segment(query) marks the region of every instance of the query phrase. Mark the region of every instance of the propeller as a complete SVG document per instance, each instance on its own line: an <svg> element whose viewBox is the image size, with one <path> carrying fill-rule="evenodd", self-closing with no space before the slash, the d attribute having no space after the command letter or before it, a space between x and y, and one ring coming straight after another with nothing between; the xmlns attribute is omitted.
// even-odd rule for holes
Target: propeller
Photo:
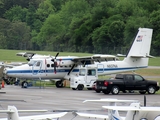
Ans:
<svg viewBox="0 0 160 120"><path fill-rule="evenodd" d="M55 75L56 73L57 61L56 59L59 54L59 52L58 52L55 57L55 58L50 57L52 58L51 61L55 64L53 64Z"/></svg>

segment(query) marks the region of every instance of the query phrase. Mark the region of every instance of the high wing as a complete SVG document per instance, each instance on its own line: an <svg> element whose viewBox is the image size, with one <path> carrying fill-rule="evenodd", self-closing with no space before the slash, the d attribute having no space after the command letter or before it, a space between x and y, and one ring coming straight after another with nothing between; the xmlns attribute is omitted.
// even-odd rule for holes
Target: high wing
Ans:
<svg viewBox="0 0 160 120"><path fill-rule="evenodd" d="M115 99L111 99L107 98L109 99L103 99L91 100L87 100L83 101L83 103L88 102L107 102L109 103L112 102L110 103L115 102L115 103L122 102L124 103L129 102L138 102L138 100L121 100Z"/></svg>
<svg viewBox="0 0 160 120"><path fill-rule="evenodd" d="M29 52L19 52L21 53L16 53L17 56L30 57L35 55L37 53Z"/></svg>
<svg viewBox="0 0 160 120"><path fill-rule="evenodd" d="M126 111L160 111L160 107L142 107L136 108L138 107L124 106L101 106L104 108L113 110Z"/></svg>
<svg viewBox="0 0 160 120"><path fill-rule="evenodd" d="M20 117L21 120L46 120L44 119L49 120L51 120L62 117L68 113L66 112L61 112L63 113L50 114L40 115L36 115L30 116Z"/></svg>
<svg viewBox="0 0 160 120"><path fill-rule="evenodd" d="M78 64L94 64L94 62L109 61L114 61L119 59L115 56L113 55L94 55L92 56L88 56L73 58L72 61Z"/></svg>
<svg viewBox="0 0 160 120"><path fill-rule="evenodd" d="M30 59L45 58L43 59L50 58L50 55L41 55L31 52L19 52L21 53L16 53L17 56L27 57L27 59L25 60L30 61Z"/></svg>
<svg viewBox="0 0 160 120"><path fill-rule="evenodd" d="M108 120L109 120L109 119L108 115L104 115L96 114L84 113L76 112L76 114L82 117L91 117L96 119L97 118Z"/></svg>
<svg viewBox="0 0 160 120"><path fill-rule="evenodd" d="M44 55L40 55L35 53L29 52L22 52L18 53L15 55L19 56L27 57L27 60L30 61L30 59L39 59L37 58L42 59L42 58L46 59L51 58L49 59L53 58L51 59L55 58L56 60L54 61L62 61L67 59L68 60L69 58L70 62L66 62L68 63L64 65L74 65L72 64L83 65L94 64L94 62L109 61L114 61L119 60L118 57L114 56L115 55L110 55L98 54L91 56L85 56L81 57L75 56L61 56L57 57L58 55L55 57L56 56ZM59 54L58 52L57 54Z"/></svg>
<svg viewBox="0 0 160 120"><path fill-rule="evenodd" d="M0 110L0 113L7 113L8 115L8 117L4 118L0 118L0 120L9 120L6 118L10 118L12 120L48 120L52 119L51 120L55 119L55 120L65 115L66 113L67 115L67 112L63 112L54 114L50 114L38 115L27 116L19 117L18 111L19 112L46 112L49 110L16 110L18 109L14 106L8 106L8 110Z"/></svg>
<svg viewBox="0 0 160 120"><path fill-rule="evenodd" d="M61 117L62 117L67 114L67 112L64 112L60 113L52 114L38 115L34 115L30 116L20 117L20 120L56 120ZM8 118L0 118L0 120L8 120ZM4 111L4 113L8 112L9 111ZM12 120L14 120L13 118Z"/></svg>
<svg viewBox="0 0 160 120"><path fill-rule="evenodd" d="M0 63L0 66L3 67L7 67L12 68L16 66L20 66L21 65L26 64L26 62L12 62L10 63Z"/></svg>

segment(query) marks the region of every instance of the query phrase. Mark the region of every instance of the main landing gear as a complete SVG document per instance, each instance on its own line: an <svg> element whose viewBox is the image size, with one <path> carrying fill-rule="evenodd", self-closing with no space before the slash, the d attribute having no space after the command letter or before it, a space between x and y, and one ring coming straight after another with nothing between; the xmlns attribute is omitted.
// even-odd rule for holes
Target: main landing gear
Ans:
<svg viewBox="0 0 160 120"><path fill-rule="evenodd" d="M28 82L24 81L21 83L21 87L23 88L27 88L28 86Z"/></svg>
<svg viewBox="0 0 160 120"><path fill-rule="evenodd" d="M55 85L56 85L57 88L62 88L63 86L63 80L59 80L61 81L56 81Z"/></svg>

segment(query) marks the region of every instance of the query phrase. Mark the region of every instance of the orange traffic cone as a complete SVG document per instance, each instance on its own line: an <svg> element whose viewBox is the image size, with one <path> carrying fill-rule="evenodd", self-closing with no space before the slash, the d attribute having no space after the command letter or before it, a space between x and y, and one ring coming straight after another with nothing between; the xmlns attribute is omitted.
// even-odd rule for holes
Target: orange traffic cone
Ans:
<svg viewBox="0 0 160 120"><path fill-rule="evenodd" d="M4 80L2 80L2 86L0 87L4 88Z"/></svg>

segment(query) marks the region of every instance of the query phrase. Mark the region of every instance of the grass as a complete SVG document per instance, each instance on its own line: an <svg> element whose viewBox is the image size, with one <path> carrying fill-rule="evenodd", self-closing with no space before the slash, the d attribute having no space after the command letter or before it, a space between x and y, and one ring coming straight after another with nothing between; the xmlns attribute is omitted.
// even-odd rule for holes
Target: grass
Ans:
<svg viewBox="0 0 160 120"><path fill-rule="evenodd" d="M23 52L31 52L44 55L50 55L54 56L58 53L57 52L47 51L31 51L25 50L27 51L21 50L10 50L0 49L0 61L9 62L25 62L26 60L25 58L20 56L16 56L16 53ZM59 56L88 56L93 54L87 53L78 53L64 52L60 52Z"/></svg>

